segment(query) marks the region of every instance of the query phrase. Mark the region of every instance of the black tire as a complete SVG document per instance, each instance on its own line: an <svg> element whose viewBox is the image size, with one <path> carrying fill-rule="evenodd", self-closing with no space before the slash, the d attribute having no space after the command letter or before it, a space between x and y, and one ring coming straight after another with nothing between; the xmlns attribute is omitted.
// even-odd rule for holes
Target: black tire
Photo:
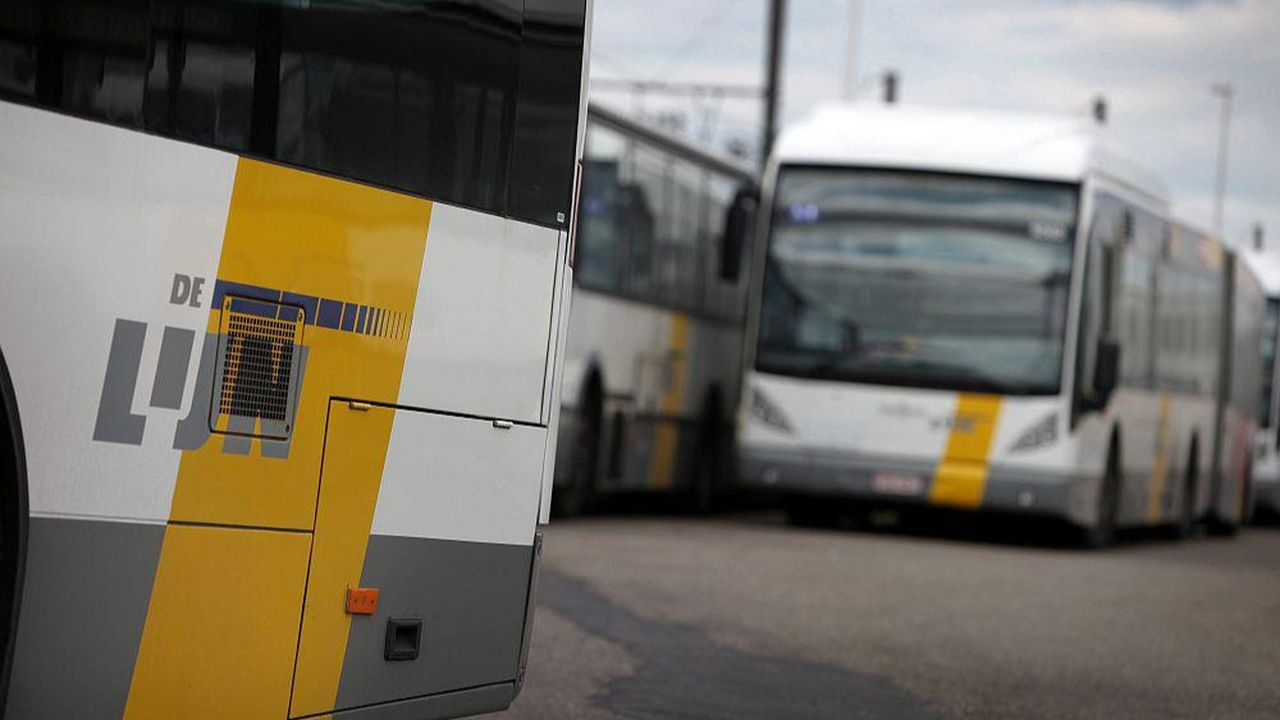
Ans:
<svg viewBox="0 0 1280 720"><path fill-rule="evenodd" d="M1184 541L1190 538L1194 531L1196 523L1195 508L1195 500L1197 488L1198 444L1193 441L1192 450L1185 473L1182 502L1177 520L1168 530L1169 538L1176 541Z"/></svg>
<svg viewBox="0 0 1280 720"><path fill-rule="evenodd" d="M1078 543L1085 549L1100 550L1113 545L1116 537L1122 485L1120 464L1118 454L1114 445L1108 455L1107 467L1098 499L1098 519L1094 526L1079 529Z"/></svg>
<svg viewBox="0 0 1280 720"><path fill-rule="evenodd" d="M795 498L786 502L784 506L788 521L792 525L798 527L820 529L830 529L837 528L840 524L841 514L832 502L816 498Z"/></svg>
<svg viewBox="0 0 1280 720"><path fill-rule="evenodd" d="M0 717L4 716L12 668L18 618L20 613L25 570L28 530L28 513L27 474L23 436L16 395L3 355L0 355Z"/></svg>
<svg viewBox="0 0 1280 720"><path fill-rule="evenodd" d="M552 495L552 512L559 517L572 517L589 511L596 503L598 494L597 481L600 463L601 432L603 409L599 392L593 384L584 395L572 450L570 481L566 487L556 489Z"/></svg>
<svg viewBox="0 0 1280 720"><path fill-rule="evenodd" d="M694 512L702 514L712 513L720 507L723 498L726 452L723 426L717 401L712 397L706 404L699 428L698 451L693 470L689 493L689 505Z"/></svg>

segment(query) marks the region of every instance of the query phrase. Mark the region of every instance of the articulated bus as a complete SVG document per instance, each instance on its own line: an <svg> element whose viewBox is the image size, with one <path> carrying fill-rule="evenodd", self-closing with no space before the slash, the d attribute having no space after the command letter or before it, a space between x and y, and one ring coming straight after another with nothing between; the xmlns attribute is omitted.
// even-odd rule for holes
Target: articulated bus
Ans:
<svg viewBox="0 0 1280 720"><path fill-rule="evenodd" d="M521 688L541 534L549 505L568 299L571 214L582 137L589 0L383 2L376 0L13 0L0 6L0 589L4 717L26 720L151 720L451 717L505 709Z"/></svg>
<svg viewBox="0 0 1280 720"><path fill-rule="evenodd" d="M730 450L730 420L736 407L745 309L745 282L738 267L726 264L723 251L724 224L739 188L751 185L756 173L738 161L713 155L669 134L592 103L589 109L575 269L575 288L567 346L560 447L554 499L557 510L568 515L582 510L605 493L619 490L683 494L703 509L714 503Z"/></svg>
<svg viewBox="0 0 1280 720"><path fill-rule="evenodd" d="M825 109L782 135L766 173L752 292L747 367L737 429L740 480L749 488L780 492L797 522L828 522L833 499L1044 515L1070 521L1088 546L1106 545L1120 526L1164 526L1182 538L1202 519L1227 532L1239 526L1247 500L1264 308L1259 282L1217 240L1171 221L1162 185L1105 146L1093 124L1070 118L893 106L850 106Z"/></svg>
<svg viewBox="0 0 1280 720"><path fill-rule="evenodd" d="M1258 429L1254 451L1253 481L1255 508L1272 520L1280 519L1280 387L1276 375L1280 368L1276 361L1278 345L1280 341L1280 260L1259 247L1240 250L1240 256L1259 278L1267 298L1265 332L1261 342L1262 368L1263 380L1258 409Z"/></svg>

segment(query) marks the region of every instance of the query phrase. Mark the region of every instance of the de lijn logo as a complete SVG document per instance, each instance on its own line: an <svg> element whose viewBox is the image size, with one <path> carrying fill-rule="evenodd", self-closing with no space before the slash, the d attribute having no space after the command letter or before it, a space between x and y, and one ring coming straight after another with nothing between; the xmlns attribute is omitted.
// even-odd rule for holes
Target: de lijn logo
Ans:
<svg viewBox="0 0 1280 720"><path fill-rule="evenodd" d="M138 381L143 369L143 357L149 324L119 317L115 323L93 437L95 441L141 446L147 429L148 415L133 412ZM148 406L158 410L180 411L190 377L197 330L165 325L161 339ZM176 450L196 450L203 447L213 434L211 415L220 339L218 333L206 333L203 338L189 410L174 428L172 447ZM256 431L267 418L262 417L264 410L253 403L235 402L233 397L231 404L242 410L248 407L249 417L237 417L236 428L248 430L241 434L218 433L223 437L223 453L248 455L258 439L263 457L284 459L290 454L290 439L261 438ZM237 353L239 377L267 378L268 385L288 385L290 372L272 360L292 354L273 347L266 351ZM174 279L169 298L170 304L200 309L206 284L204 278L177 274ZM301 351L297 366L299 387L306 362L306 348L293 348ZM253 338L260 346L262 338Z"/></svg>

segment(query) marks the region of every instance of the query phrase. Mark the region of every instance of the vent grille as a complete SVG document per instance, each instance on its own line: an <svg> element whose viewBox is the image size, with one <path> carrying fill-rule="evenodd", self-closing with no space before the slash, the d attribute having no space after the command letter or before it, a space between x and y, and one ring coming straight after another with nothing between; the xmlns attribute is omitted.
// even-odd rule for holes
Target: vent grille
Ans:
<svg viewBox="0 0 1280 720"><path fill-rule="evenodd" d="M223 307L216 391L211 426L214 431L273 438L285 438L290 434L296 386L295 382L303 319L300 309L273 303L229 298Z"/></svg>
<svg viewBox="0 0 1280 720"><path fill-rule="evenodd" d="M228 323L227 350L223 358L223 382L220 403L220 414L280 421L287 420L289 388L293 364L295 323L286 322L232 313Z"/></svg>

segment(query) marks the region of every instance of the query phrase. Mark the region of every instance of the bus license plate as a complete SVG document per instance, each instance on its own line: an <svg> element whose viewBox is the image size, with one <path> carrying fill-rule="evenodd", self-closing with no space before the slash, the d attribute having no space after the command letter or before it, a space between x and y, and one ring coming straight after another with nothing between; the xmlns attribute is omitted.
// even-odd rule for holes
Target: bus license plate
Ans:
<svg viewBox="0 0 1280 720"><path fill-rule="evenodd" d="M918 496L922 494L924 489L924 481L921 477L909 474L881 472L872 475L872 489L877 493L902 496Z"/></svg>

